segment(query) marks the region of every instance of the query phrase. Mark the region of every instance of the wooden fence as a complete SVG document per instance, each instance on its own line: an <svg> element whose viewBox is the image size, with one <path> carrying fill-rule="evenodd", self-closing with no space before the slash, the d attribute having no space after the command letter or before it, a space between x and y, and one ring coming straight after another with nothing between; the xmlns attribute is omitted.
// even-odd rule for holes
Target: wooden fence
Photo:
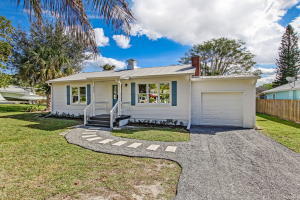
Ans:
<svg viewBox="0 0 300 200"><path fill-rule="evenodd" d="M300 100L271 100L261 99L257 99L256 104L256 110L258 113L262 113L267 114L278 117L282 119L288 120L296 122L300 122Z"/></svg>

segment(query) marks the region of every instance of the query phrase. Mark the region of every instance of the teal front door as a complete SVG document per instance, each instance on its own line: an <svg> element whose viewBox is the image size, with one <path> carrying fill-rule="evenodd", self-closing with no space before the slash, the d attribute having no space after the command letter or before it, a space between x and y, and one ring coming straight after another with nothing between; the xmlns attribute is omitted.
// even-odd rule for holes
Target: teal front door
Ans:
<svg viewBox="0 0 300 200"><path fill-rule="evenodd" d="M112 106L113 106L117 103L118 99L118 85L112 85Z"/></svg>

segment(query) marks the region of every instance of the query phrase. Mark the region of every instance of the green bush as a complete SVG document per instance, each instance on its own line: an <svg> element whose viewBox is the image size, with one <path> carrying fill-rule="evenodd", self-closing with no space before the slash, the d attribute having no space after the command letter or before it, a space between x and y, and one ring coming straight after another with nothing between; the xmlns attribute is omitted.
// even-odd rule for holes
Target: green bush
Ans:
<svg viewBox="0 0 300 200"><path fill-rule="evenodd" d="M26 112L32 112L45 111L46 107L45 109L45 106L39 105L29 105L31 106L27 107Z"/></svg>

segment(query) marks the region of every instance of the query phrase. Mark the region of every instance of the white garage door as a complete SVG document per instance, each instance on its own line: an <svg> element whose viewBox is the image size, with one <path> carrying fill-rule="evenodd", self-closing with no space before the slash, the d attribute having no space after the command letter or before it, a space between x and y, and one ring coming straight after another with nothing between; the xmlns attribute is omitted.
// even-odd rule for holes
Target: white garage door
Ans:
<svg viewBox="0 0 300 200"><path fill-rule="evenodd" d="M218 125L239 126L243 126L243 118L242 97L242 93L217 92L219 93L203 93L202 96L201 106L200 123L202 125Z"/></svg>

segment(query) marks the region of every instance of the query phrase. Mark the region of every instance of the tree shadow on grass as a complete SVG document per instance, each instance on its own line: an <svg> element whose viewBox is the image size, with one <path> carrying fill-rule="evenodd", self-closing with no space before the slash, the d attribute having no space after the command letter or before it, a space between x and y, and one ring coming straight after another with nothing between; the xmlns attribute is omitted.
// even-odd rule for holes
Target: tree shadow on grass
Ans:
<svg viewBox="0 0 300 200"><path fill-rule="evenodd" d="M290 121L284 120L279 118L264 114L257 113L257 116L262 118L264 119L257 119L257 121L271 121L285 125L296 128L300 128L300 124Z"/></svg>
<svg viewBox="0 0 300 200"><path fill-rule="evenodd" d="M24 121L31 122L30 124L22 125L21 126L27 127L29 128L42 130L47 131L53 131L70 127L76 125L80 124L80 121L76 120L63 119L51 118L46 118L42 117L40 113L21 113L19 114L15 114L2 116L1 115L0 120L3 119L7 118L19 120Z"/></svg>

